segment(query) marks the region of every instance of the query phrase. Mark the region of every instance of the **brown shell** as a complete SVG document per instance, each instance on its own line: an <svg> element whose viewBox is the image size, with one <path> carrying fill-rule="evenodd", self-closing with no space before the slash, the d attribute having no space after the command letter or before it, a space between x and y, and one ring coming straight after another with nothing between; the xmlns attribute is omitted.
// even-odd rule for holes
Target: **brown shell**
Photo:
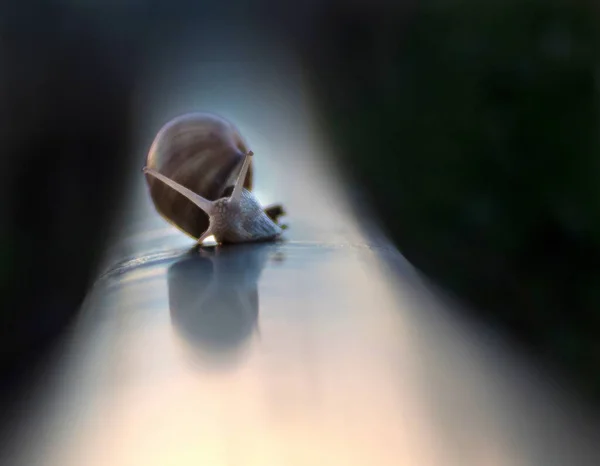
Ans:
<svg viewBox="0 0 600 466"><path fill-rule="evenodd" d="M147 156L146 167L154 169L209 200L215 200L224 196L227 189L233 187L248 148L237 128L223 118L208 113L192 113L180 116L170 121L161 128L154 140ZM151 198L158 213L175 226L188 235L196 239L200 237L209 226L208 216L189 200L153 177L146 175ZM253 166L250 165L244 186L247 190L252 190Z"/></svg>

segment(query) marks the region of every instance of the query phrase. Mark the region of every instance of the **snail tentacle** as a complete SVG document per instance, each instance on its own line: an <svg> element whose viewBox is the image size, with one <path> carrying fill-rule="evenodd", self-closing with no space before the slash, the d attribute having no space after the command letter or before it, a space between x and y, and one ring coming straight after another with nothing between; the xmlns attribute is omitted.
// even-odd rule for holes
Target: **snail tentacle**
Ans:
<svg viewBox="0 0 600 466"><path fill-rule="evenodd" d="M241 169L237 179L232 193L230 197L230 202L235 203L239 203L241 199L242 192L248 169L251 161L251 157L253 156L253 152L249 151L246 155L244 159L243 165Z"/></svg>
<svg viewBox="0 0 600 466"><path fill-rule="evenodd" d="M211 215L214 209L214 202L206 199L178 183L150 168L144 168L144 173L153 176L184 196L205 212L206 214Z"/></svg>

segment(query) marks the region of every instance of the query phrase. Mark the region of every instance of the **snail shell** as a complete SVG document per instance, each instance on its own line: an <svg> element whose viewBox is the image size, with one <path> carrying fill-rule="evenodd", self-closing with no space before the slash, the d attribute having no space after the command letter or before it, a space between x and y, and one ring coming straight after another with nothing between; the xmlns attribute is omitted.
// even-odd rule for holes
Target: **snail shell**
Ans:
<svg viewBox="0 0 600 466"><path fill-rule="evenodd" d="M212 201L222 198L232 190L249 148L238 129L228 121L218 116L206 113L190 113L179 116L165 124L156 135L147 156L146 167L156 171L206 199ZM209 216L186 197L152 176L145 174L151 198L158 213L170 223L192 238L198 240L209 227ZM243 185L246 190L251 191L253 184L253 167L251 163Z"/></svg>

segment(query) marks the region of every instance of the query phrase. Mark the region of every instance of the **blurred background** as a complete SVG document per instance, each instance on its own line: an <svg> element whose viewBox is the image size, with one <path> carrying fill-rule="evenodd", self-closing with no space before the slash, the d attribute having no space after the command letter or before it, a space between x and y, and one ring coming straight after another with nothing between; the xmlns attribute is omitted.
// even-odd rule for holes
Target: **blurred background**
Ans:
<svg viewBox="0 0 600 466"><path fill-rule="evenodd" d="M368 203L405 257L432 280L448 290L479 317L503 328L514 341L571 373L589 393L600 395L600 228L598 178L600 164L598 10L591 2L506 1L495 2L443 1L400 7L335 6L325 10L316 23L319 31L306 53L322 121L339 147L338 156L358 204Z"/></svg>
<svg viewBox="0 0 600 466"><path fill-rule="evenodd" d="M215 67L231 48L261 34L260 54L243 57L250 63L267 63L292 57L301 64L301 78L311 90L310 103L316 111L312 124L323 132L332 149L328 153L357 214L377 223L409 262L464 310L465 316L494 326L516 346L548 365L589 400L600 401L600 245L599 122L600 56L598 7L591 1L363 1L313 1L300 4L277 2L161 2L150 0L113 2L32 0L24 6L3 4L0 13L0 351L3 405L9 411L28 388L28 380L76 315L94 279L124 207L129 179L137 175L159 118L140 129L150 107L146 99L150 78L169 75L171 63L185 50L188 58L201 49L202 63ZM151 88L156 103L161 98L158 77Z"/></svg>

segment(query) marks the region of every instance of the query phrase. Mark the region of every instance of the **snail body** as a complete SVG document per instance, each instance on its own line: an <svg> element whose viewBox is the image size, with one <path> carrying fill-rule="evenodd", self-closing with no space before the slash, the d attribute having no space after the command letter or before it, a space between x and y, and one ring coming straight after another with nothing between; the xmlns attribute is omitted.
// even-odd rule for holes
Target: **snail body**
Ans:
<svg viewBox="0 0 600 466"><path fill-rule="evenodd" d="M282 227L277 224L278 217L284 214L283 208L278 205L264 209L251 191L253 182L252 155L238 130L229 122L217 116L204 113L193 113L180 116L163 126L155 138L148 154L144 171L151 198L158 213L180 230L200 243L209 236L213 235L219 244L270 240L278 237L282 232Z"/></svg>

